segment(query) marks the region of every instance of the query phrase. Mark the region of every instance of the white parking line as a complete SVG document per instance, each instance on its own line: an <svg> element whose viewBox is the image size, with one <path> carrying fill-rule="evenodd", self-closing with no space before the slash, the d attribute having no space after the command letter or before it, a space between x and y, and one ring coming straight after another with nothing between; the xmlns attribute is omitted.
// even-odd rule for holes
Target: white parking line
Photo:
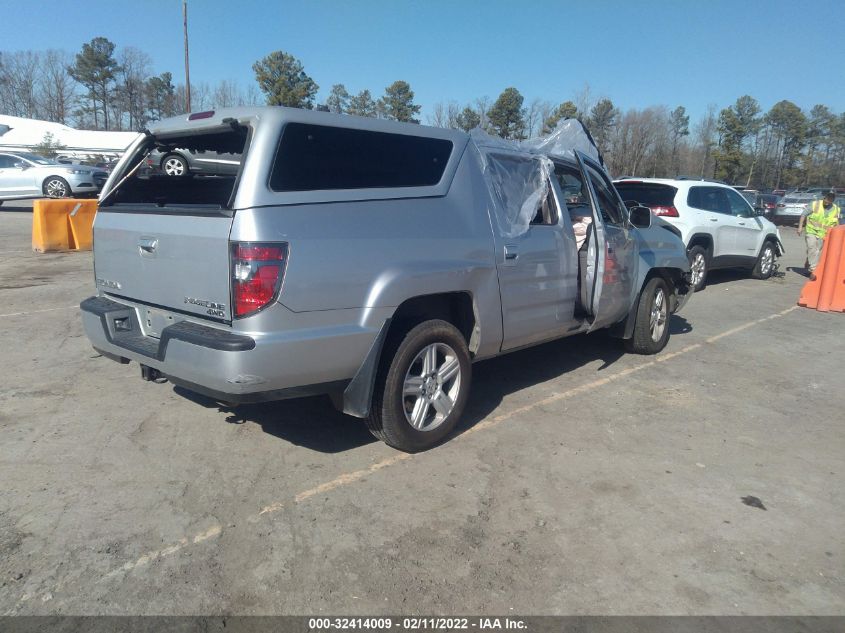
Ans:
<svg viewBox="0 0 845 633"><path fill-rule="evenodd" d="M42 313L61 310L74 309L78 309L80 305L76 304L71 306L65 306L52 308L37 310L20 312L12 313L0 314L0 318L5 317L19 316L23 316L33 314Z"/></svg>
<svg viewBox="0 0 845 633"><path fill-rule="evenodd" d="M798 309L797 305L777 313L751 321L710 337L699 343L694 343L674 352L662 354L652 360L562 392L555 393L545 398L477 423L452 440L457 441L499 424L516 416L595 389L629 376L635 373L668 361L768 321L782 317ZM247 523L257 523L263 518L278 512L287 507L298 505L317 495L323 494L353 483L381 470L412 459L424 457L427 453L399 453L362 469L342 474L329 481L295 494L292 499L274 502L263 507L255 514L246 517ZM222 526L216 525L193 536L183 538L170 546L148 552L134 561L129 561L105 575L104 579L142 567L153 561L176 553L193 544L197 544L218 536L223 533Z"/></svg>

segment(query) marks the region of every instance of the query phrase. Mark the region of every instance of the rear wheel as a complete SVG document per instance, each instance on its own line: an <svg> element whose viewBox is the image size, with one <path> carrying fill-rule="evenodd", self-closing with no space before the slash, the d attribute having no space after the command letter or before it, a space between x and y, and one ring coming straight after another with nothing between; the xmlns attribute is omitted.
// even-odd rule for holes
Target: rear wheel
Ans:
<svg viewBox="0 0 845 633"><path fill-rule="evenodd" d="M399 344L388 345L376 382L370 416L367 421L370 431L390 446L409 452L424 450L437 444L452 431L460 418L468 398L471 376L471 364L466 342L462 334L450 323L440 320L430 320L415 326L403 336Z"/></svg>
<svg viewBox="0 0 845 633"><path fill-rule="evenodd" d="M45 195L52 198L63 198L70 197L71 193L71 189L67 181L60 177L56 176L51 176L44 181L42 189L44 194Z"/></svg>
<svg viewBox="0 0 845 633"><path fill-rule="evenodd" d="M182 157L176 154L170 154L165 156L161 164L162 170L167 176L178 177L186 176L189 172L188 164Z"/></svg>
<svg viewBox="0 0 845 633"><path fill-rule="evenodd" d="M648 355L657 353L664 349L669 340L670 292L667 282L659 277L655 277L648 281L641 293L632 338L625 341L626 348L629 352Z"/></svg>
<svg viewBox="0 0 845 633"><path fill-rule="evenodd" d="M775 265L775 249L774 244L770 241L766 241L763 245L756 263L752 271L752 276L757 279L768 279L773 274Z"/></svg>
<svg viewBox="0 0 845 633"><path fill-rule="evenodd" d="M691 273L691 282L693 287L693 291L699 291L705 286L708 269L708 253L704 247L696 245L689 249L688 254L688 258L690 263Z"/></svg>

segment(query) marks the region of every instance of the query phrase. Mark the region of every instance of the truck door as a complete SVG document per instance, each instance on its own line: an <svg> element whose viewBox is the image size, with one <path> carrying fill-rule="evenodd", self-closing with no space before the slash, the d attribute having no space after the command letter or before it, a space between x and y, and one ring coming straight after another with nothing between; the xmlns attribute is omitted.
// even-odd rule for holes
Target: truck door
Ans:
<svg viewBox="0 0 845 633"><path fill-rule="evenodd" d="M577 263L574 242L568 224L568 218L562 218L561 205L554 186L550 186L547 196L541 203L526 232L516 237L496 236L496 257L501 297L503 325L503 350L513 349L559 336L573 326Z"/></svg>
<svg viewBox="0 0 845 633"><path fill-rule="evenodd" d="M592 283L594 289L587 310L592 316L591 330L616 323L627 315L636 290L633 286L637 277L638 245L629 222L627 209L603 170L588 158L576 151L577 157L587 185L593 210L595 246L588 255L594 263L595 276L587 283Z"/></svg>

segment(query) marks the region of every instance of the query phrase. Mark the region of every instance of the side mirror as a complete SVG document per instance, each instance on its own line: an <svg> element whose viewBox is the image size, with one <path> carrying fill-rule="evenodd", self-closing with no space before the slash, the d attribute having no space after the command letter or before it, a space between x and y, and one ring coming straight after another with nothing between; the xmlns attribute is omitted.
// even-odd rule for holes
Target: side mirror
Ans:
<svg viewBox="0 0 845 633"><path fill-rule="evenodd" d="M638 205L629 207L629 217L632 225L638 228L648 228L651 226L652 218L652 213L650 208L642 205Z"/></svg>
<svg viewBox="0 0 845 633"><path fill-rule="evenodd" d="M19 161L14 163L14 166L19 169L24 170L25 170L29 168L29 164L23 161Z"/></svg>

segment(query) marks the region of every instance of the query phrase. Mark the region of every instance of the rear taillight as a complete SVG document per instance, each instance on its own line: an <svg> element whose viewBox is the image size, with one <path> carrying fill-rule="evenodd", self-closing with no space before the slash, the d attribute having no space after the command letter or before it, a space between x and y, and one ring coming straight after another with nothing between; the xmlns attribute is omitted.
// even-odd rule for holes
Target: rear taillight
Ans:
<svg viewBox="0 0 845 633"><path fill-rule="evenodd" d="M766 209L771 209L775 208L775 205L772 203L765 203L764 205Z"/></svg>
<svg viewBox="0 0 845 633"><path fill-rule="evenodd" d="M679 214L677 210L674 206L654 206L650 207L655 216L670 217L679 217Z"/></svg>
<svg viewBox="0 0 845 633"><path fill-rule="evenodd" d="M233 317L240 318L256 313L274 301L278 296L283 280L288 254L288 245L284 243L265 243L241 242L231 244L232 297Z"/></svg>

